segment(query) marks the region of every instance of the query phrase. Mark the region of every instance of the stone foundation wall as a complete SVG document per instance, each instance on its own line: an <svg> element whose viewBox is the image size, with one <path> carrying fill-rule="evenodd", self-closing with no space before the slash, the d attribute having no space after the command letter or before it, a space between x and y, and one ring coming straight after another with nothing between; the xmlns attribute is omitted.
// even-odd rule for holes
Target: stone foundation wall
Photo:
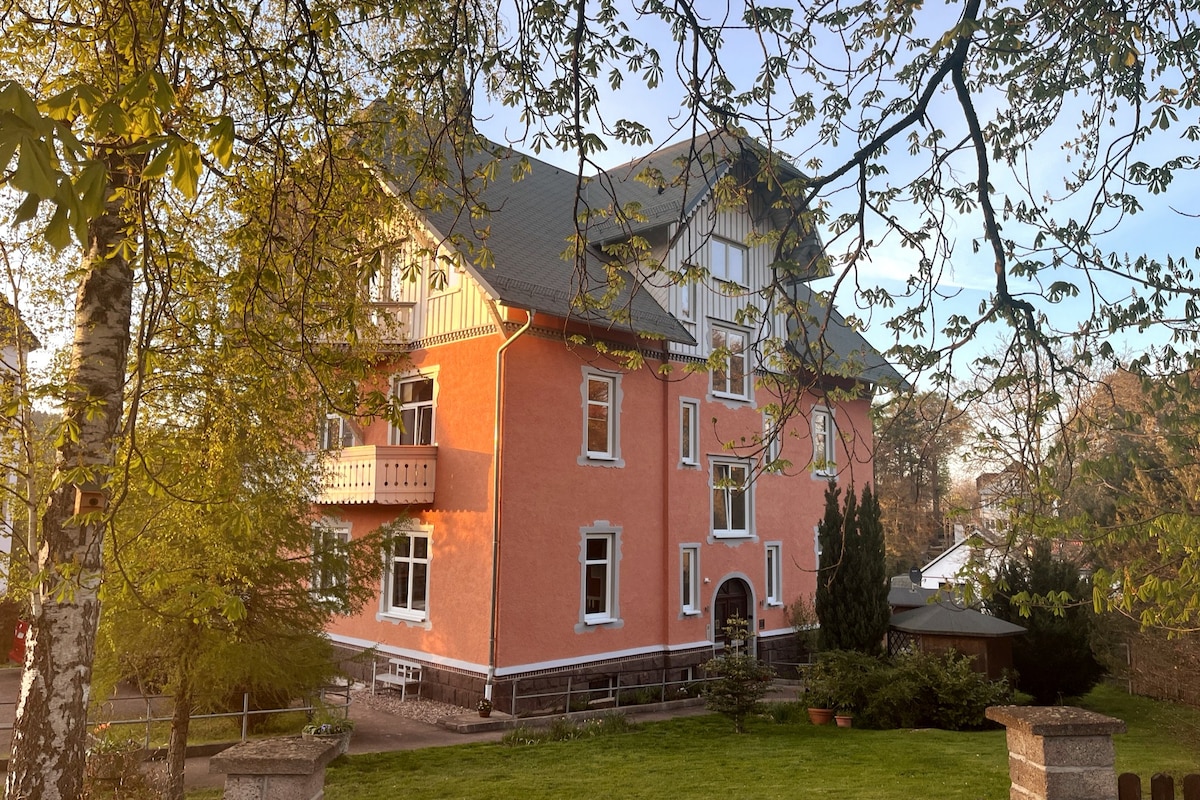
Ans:
<svg viewBox="0 0 1200 800"><path fill-rule="evenodd" d="M714 655L710 647L684 652L651 654L637 658L580 665L570 670L498 678L492 690L496 710L517 715L560 713L615 703L615 696L620 693L620 705L676 699L694 694L696 689L689 684L704 677L702 666ZM472 708L484 696L485 675L469 674L425 664L422 671L420 697ZM781 677L802 657L794 635L758 639L758 658L774 666ZM355 680L370 685L372 672L371 656L357 649L342 645L334 645L340 670ZM387 670L390 655L374 654L378 669ZM514 683L516 698L514 710Z"/></svg>

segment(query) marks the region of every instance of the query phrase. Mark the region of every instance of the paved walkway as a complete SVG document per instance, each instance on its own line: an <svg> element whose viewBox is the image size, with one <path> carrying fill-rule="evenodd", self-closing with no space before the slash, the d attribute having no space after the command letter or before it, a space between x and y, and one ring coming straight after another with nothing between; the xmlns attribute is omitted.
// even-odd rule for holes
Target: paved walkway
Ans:
<svg viewBox="0 0 1200 800"><path fill-rule="evenodd" d="M494 714L490 720L480 719L476 713L454 718L461 732L372 708L362 703L353 703L349 712L355 724L348 755L409 750L482 742L499 741L506 730L516 724L508 715ZM8 753L11 741L11 728L19 686L21 670L15 669L0 669L0 753ZM700 702L688 705L672 703L663 708L653 707L629 707L624 710L641 721L652 721L708 713ZM188 790L222 787L225 775L208 772L208 756L188 758L185 770L185 785ZM767 700L790 700L795 698L795 686L778 685L768 696ZM128 697L124 702L138 705L140 701ZM139 713L131 710L129 717Z"/></svg>

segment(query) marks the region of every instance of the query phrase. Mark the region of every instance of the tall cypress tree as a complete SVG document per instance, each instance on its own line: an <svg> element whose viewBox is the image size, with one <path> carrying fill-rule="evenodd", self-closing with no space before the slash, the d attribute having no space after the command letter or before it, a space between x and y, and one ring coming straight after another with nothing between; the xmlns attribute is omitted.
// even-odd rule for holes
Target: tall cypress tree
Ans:
<svg viewBox="0 0 1200 800"><path fill-rule="evenodd" d="M887 627L889 616L883 534L878 501L869 488L864 490L861 508L852 486L846 494L844 504L839 503L840 490L832 480L825 493L825 514L818 528L818 539L821 551L815 605L820 625L819 643L822 649L841 649L872 653L879 651Z"/></svg>
<svg viewBox="0 0 1200 800"><path fill-rule="evenodd" d="M886 553L881 512L878 497L869 484L864 489L859 507L856 554L857 566L856 574L858 585L853 595L858 600L860 608L859 620L860 634L858 642L851 648L865 652L877 652L882 645L890 619L890 609L887 598L889 586L886 565Z"/></svg>

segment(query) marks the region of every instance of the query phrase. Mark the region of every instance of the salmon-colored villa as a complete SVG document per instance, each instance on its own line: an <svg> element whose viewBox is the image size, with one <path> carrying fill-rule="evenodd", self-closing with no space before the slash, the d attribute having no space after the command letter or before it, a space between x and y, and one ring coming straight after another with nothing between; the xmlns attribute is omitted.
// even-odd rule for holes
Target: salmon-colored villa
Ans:
<svg viewBox="0 0 1200 800"><path fill-rule="evenodd" d="M829 477L860 486L871 480L872 433L867 411L874 386L898 376L843 318L820 307L807 284L822 253L813 236L786 257L803 269L785 276L768 233L783 221L764 182L735 206L717 200L719 182L748 181L762 148L729 136L707 136L662 150L587 181L579 197L594 208L637 202L640 214L584 225L594 295L617 244L644 239L655 268L624 264L625 285L611 303L581 304L580 268L563 254L576 231L577 177L531 157L523 180L496 179L479 194L492 213L482 222L453 207L415 215L412 235L372 287L381 312L395 323L394 360L380 368L404 423L356 424L331 416L323 438L331 465L317 510L334 536L352 538L398 520L407 534L385 558L378 600L358 615L335 618L327 633L344 656L371 652L355 669L367 681L396 668L418 669L420 695L468 705L487 694L502 711L552 707L549 696L569 683L593 699L626 685L690 680L722 644L724 620L736 614L750 620L760 657L783 662L795 647L786 604L815 590L817 526ZM780 375L771 356L790 337L820 355L803 374ZM812 302L813 320L789 325L783 305ZM494 264L479 267L463 245L484 238ZM433 255L452 266L444 281L429 281ZM399 279L414 258L423 259L423 281ZM788 411L781 426L768 408ZM685 176L680 156L695 155ZM639 353L640 365L617 354ZM800 176L785 164L783 178Z"/></svg>

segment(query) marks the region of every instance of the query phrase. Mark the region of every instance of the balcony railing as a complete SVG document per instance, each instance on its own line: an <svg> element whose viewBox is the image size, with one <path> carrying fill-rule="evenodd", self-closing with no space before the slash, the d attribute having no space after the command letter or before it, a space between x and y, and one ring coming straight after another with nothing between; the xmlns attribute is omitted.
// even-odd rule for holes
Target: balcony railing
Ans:
<svg viewBox="0 0 1200 800"><path fill-rule="evenodd" d="M396 445L392 446L362 446L348 447L331 456L325 475L324 486L318 502L325 504L365 504L372 503L390 505L425 504L434 502L437 453L437 446Z"/></svg>

